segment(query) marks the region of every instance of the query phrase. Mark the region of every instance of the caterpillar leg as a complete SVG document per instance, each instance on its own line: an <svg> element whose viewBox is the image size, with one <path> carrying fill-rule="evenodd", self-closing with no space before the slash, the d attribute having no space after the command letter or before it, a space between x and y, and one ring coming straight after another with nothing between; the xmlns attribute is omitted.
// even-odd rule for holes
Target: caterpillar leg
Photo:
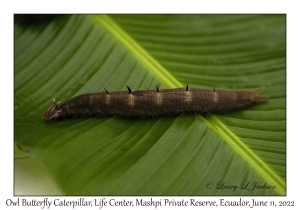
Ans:
<svg viewBox="0 0 300 210"><path fill-rule="evenodd" d="M205 118L208 114L208 112L206 112L204 113L200 114Z"/></svg>

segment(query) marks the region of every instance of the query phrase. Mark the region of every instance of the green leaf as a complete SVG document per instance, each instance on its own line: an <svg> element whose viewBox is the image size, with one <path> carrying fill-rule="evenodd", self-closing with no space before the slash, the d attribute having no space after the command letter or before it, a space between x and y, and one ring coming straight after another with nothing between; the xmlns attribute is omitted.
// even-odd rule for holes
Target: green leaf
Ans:
<svg viewBox="0 0 300 210"><path fill-rule="evenodd" d="M68 195L286 195L286 189L286 49L286 15L72 15L59 17L37 25L23 25L15 22L15 34L14 131L15 141L18 146L28 153L29 157L53 180L61 192ZM183 87L187 84L192 88L241 89L264 88L262 94L271 96L269 100L244 110L222 115L210 115L206 118L194 115L188 115L170 118L146 119L90 118L72 119L51 123L45 123L42 118L43 113L51 104L53 98L62 101L83 93L110 90L126 90L125 84L134 89L154 89L156 84L161 88Z"/></svg>

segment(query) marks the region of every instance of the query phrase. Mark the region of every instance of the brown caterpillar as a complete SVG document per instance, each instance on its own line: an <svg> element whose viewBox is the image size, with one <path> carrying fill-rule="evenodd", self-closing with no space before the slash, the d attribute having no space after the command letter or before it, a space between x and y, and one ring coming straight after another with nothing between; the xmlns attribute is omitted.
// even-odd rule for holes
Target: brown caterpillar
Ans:
<svg viewBox="0 0 300 210"><path fill-rule="evenodd" d="M88 93L77 96L61 103L59 102L55 105L55 99L53 99L53 103L44 113L43 117L45 121L51 121L55 119L63 119L73 117L81 117L92 116L103 117L110 116L131 118L130 117L143 117L177 116L186 113L200 114L204 116L210 112L213 113L223 113L245 108L257 102L265 100L269 97L268 96L258 95L262 88L258 88L253 90L243 91L215 90L189 88L187 84L186 88L168 89L159 90L158 86L155 90L143 90L133 91L127 86L128 91L118 91L110 92L105 89L105 92Z"/></svg>

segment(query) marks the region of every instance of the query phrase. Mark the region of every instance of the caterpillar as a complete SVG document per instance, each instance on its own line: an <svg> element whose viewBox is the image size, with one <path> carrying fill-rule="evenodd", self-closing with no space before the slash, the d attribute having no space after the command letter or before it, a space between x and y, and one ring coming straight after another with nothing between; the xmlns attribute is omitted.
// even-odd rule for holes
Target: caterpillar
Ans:
<svg viewBox="0 0 300 210"><path fill-rule="evenodd" d="M187 84L186 88L166 89L159 89L156 85L156 90L141 90L133 91L127 86L128 91L116 91L110 92L106 90L102 92L88 93L80 95L60 103L56 103L54 98L52 105L44 111L43 119L46 121L52 121L56 119L64 119L74 117L85 117L89 116L106 117L110 116L128 118L133 118L137 117L144 118L150 117L151 118L162 116L177 116L185 113L200 114L205 117L209 113L224 113L246 108L255 103L266 100L268 96L258 94L263 88L259 88L252 90L241 90L237 91L208 89L189 88Z"/></svg>

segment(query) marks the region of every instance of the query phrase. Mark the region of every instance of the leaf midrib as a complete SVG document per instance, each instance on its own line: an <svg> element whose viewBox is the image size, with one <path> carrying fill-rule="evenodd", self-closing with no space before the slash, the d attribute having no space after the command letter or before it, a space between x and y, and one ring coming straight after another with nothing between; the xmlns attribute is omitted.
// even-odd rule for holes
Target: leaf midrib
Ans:
<svg viewBox="0 0 300 210"><path fill-rule="evenodd" d="M285 195L285 184L282 180L272 169L268 167L264 161L259 158L253 151L242 142L240 138L236 136L233 132L214 115L210 115L210 117L206 119L205 120L216 133L229 144L231 148L232 148L247 162L253 167L255 171L259 174L266 180L267 180L270 185L272 185L276 186L276 190L282 195Z"/></svg>
<svg viewBox="0 0 300 210"><path fill-rule="evenodd" d="M134 56L139 61L144 64L145 67L150 71L165 84L171 88L180 87L183 85L172 75L156 60L145 50L130 36L116 23L111 18L106 15L92 15L96 22L100 24L103 27Z"/></svg>

